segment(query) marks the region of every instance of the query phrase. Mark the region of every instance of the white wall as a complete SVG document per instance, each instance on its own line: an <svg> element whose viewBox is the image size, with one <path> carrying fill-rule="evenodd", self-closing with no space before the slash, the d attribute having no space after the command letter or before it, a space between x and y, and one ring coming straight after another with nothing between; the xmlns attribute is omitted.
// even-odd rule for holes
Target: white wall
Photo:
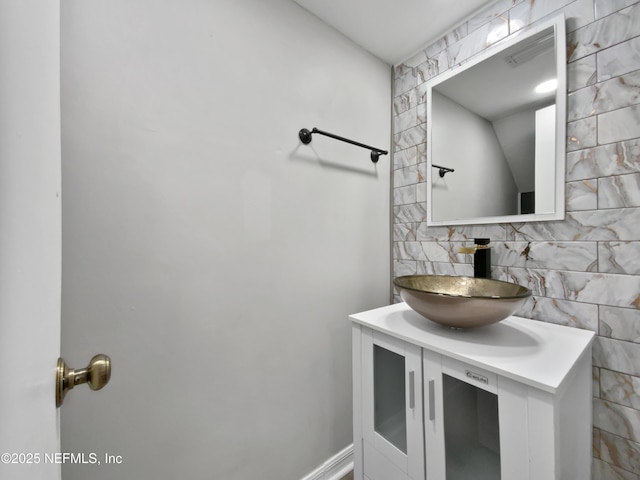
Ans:
<svg viewBox="0 0 640 480"><path fill-rule="evenodd" d="M437 169L432 170L432 204L433 220L437 221L489 216L496 216L517 213L517 189L506 159L490 122L434 91L433 93L432 108L438 120L432 127L432 158L441 159L433 163L456 170L440 178ZM464 132L464 141L460 140L459 132Z"/></svg>
<svg viewBox="0 0 640 480"><path fill-rule="evenodd" d="M535 108L510 115L492 122L493 127L507 162L518 192L535 192L535 128Z"/></svg>
<svg viewBox="0 0 640 480"><path fill-rule="evenodd" d="M298 141L298 129L313 126L386 149L389 141L390 68L351 43L289 0L259 1L66 0L62 11L63 229L63 352L71 364L83 365L97 351L112 355L113 380L99 395L82 388L69 395L62 416L63 450L105 452L123 456L123 465L94 467L71 465L62 469L66 480L79 478L298 479L352 442L350 340L349 313L386 304L389 300L389 157L373 166L368 151L316 135L308 147Z"/></svg>
<svg viewBox="0 0 640 480"><path fill-rule="evenodd" d="M555 158L556 145L554 136L556 121L556 105L552 105L537 110L535 116L535 180L536 188L535 209L536 213L552 212L555 205L555 197L554 182L550 180L555 178L555 162L550 160Z"/></svg>
<svg viewBox="0 0 640 480"><path fill-rule="evenodd" d="M54 390L55 368L60 349L60 270L61 256L59 30L59 2L47 0L0 0L0 366L0 454L33 454L27 457L10 456L9 460L19 462L7 464L4 455L0 464L0 478L18 480L53 480L59 477L59 465L44 462L44 453L52 454L58 450L58 429Z"/></svg>

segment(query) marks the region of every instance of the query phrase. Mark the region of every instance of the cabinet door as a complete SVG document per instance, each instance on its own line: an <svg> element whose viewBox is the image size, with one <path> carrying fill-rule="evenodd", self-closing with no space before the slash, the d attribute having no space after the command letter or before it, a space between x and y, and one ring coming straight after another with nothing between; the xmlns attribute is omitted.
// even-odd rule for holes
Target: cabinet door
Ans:
<svg viewBox="0 0 640 480"><path fill-rule="evenodd" d="M375 472L367 472L367 466L372 458L367 458L367 451L371 452L370 457L380 454L397 468L403 475L398 474L397 478L407 477L416 480L424 479L424 458L422 402L422 377L421 348L368 329L362 329L362 403L362 424L364 441L368 443L365 449L364 473L375 480Z"/></svg>
<svg viewBox="0 0 640 480"><path fill-rule="evenodd" d="M501 461L500 428L498 402L497 375L439 355L432 352L425 351L423 355L424 361L425 431L427 455L426 460L427 480L501 480Z"/></svg>

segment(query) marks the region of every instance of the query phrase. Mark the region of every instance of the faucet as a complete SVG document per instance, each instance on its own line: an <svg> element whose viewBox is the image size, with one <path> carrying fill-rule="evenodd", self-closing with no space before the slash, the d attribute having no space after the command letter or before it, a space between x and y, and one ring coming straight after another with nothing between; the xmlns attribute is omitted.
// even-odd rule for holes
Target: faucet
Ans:
<svg viewBox="0 0 640 480"><path fill-rule="evenodd" d="M459 250L459 253L473 254L474 258L473 262L474 268L474 277L479 278L491 278L491 248L489 245L491 239L485 238L474 238L474 247L464 247Z"/></svg>

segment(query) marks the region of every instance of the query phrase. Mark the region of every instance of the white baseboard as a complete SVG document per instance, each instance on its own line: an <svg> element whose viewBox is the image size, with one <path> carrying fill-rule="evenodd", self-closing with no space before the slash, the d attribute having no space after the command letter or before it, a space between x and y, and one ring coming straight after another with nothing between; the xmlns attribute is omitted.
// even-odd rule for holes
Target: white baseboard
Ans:
<svg viewBox="0 0 640 480"><path fill-rule="evenodd" d="M302 480L339 480L348 473L353 470L353 443L326 461L312 472L305 476Z"/></svg>

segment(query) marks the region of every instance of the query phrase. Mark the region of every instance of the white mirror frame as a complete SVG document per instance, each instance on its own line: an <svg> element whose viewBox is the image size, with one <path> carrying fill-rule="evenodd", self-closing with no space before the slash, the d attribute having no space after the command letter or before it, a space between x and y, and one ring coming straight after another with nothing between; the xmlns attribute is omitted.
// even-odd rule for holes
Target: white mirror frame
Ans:
<svg viewBox="0 0 640 480"><path fill-rule="evenodd" d="M564 14L562 14L549 20L521 30L489 47L485 50L461 64L431 79L427 84L427 178L426 182L427 214L427 226L433 226L508 223L560 220L565 219L565 174L566 152L567 98L566 73L567 69L566 60L566 30ZM556 58L556 68L558 75L558 83L556 93L556 131L555 154L555 211L551 213L520 214L434 221L432 213L432 186L434 169L438 175L437 168L432 168L432 97L434 87L459 73L464 71L492 56L550 27L554 27Z"/></svg>

